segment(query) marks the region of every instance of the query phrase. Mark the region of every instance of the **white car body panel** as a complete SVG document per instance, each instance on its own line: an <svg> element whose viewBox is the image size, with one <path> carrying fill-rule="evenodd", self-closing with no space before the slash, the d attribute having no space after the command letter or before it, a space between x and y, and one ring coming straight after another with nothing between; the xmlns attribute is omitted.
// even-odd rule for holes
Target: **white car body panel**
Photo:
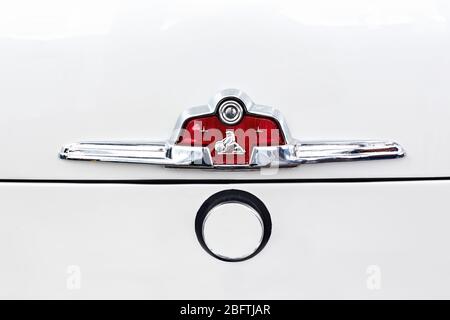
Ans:
<svg viewBox="0 0 450 320"><path fill-rule="evenodd" d="M26 184L1 184L0 249L2 256L0 267L0 298L128 298L151 299L269 299L330 298L450 298L450 258L448 254L450 216L447 209L448 181L436 182L324 183L279 184L195 185ZM199 246L193 230L196 212L205 198L222 189L238 189L248 191L263 199L272 216L273 230L270 241L262 252L248 261L233 263L222 262L210 256ZM78 286L70 286L74 276L79 276ZM374 275L377 281L372 285Z"/></svg>
<svg viewBox="0 0 450 320"><path fill-rule="evenodd" d="M450 148L445 147L449 138L450 96L448 88L450 81L450 35L448 25L450 9L447 1L416 0L412 1L275 1L109 1L5 1L0 4L0 102L2 113L0 117L1 154L0 179L178 179L267 178L256 172L241 172L183 171L143 165L132 165L65 162L58 159L58 153L63 144L87 140L164 140L170 137L177 117L186 108L207 103L210 97L224 88L238 88L248 93L255 102L278 108L286 118L292 134L296 139L315 140L381 139L398 141L408 153L405 159L390 161L311 165L279 171L275 178L421 177L450 175Z"/></svg>
<svg viewBox="0 0 450 320"><path fill-rule="evenodd" d="M329 298L387 299L398 298L450 298L449 215L448 197L450 170L450 125L450 3L445 0L321 0L317 1L183 0L120 1L112 0L62 0L12 1L0 2L0 298L292 299ZM283 113L293 137L302 140L346 140L378 139L398 142L406 151L405 159L314 164L276 170L234 171L195 169L176 169L150 165L65 161L58 158L59 149L67 143L90 140L168 140L178 116L187 108L206 104L211 96L227 87L244 90L256 103L275 107ZM255 194L268 206L273 222L272 235L266 247L255 257L245 262L227 263L209 256L199 244L193 229L197 210L209 196L224 189L241 189ZM249 184L234 183L241 178Z"/></svg>

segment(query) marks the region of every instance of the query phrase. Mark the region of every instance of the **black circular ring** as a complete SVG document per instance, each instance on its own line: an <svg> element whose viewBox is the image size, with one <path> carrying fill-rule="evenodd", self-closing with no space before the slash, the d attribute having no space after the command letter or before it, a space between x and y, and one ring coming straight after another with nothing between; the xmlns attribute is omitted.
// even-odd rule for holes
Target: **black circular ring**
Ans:
<svg viewBox="0 0 450 320"><path fill-rule="evenodd" d="M195 230L198 241L204 250L212 256L220 260L228 262L240 262L251 258L257 255L266 245L271 235L272 225L270 214L268 210L262 201L254 195L248 192L240 190L231 189L227 190L224 190L214 194L207 199L198 210L195 221ZM226 203L239 203L250 206L253 209L259 214L263 225L263 234L261 242L257 249L250 255L240 258L232 259L234 258L227 258L216 254L209 249L203 236L203 226L205 219L210 211L215 207L221 204L225 204Z"/></svg>

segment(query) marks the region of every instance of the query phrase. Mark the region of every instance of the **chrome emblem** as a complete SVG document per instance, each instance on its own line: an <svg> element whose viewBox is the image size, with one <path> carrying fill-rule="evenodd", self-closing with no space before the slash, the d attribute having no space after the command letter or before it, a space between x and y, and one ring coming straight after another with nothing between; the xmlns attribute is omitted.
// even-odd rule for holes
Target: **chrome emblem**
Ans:
<svg viewBox="0 0 450 320"><path fill-rule="evenodd" d="M226 133L226 137L222 140L216 142L214 147L217 153L220 154L244 154L245 150L236 142L236 138L234 133L232 132L234 131L227 130Z"/></svg>
<svg viewBox="0 0 450 320"><path fill-rule="evenodd" d="M402 157L406 154L400 145L391 141L367 140L327 141L305 142L291 137L285 120L280 111L270 107L255 104L245 92L235 89L228 89L220 92L211 99L208 105L188 109L179 117L171 138L164 142L84 142L68 144L61 149L60 158L70 160L89 160L163 165L173 167L204 168L257 168L273 166L284 167L292 167L301 164L337 161L388 159Z"/></svg>

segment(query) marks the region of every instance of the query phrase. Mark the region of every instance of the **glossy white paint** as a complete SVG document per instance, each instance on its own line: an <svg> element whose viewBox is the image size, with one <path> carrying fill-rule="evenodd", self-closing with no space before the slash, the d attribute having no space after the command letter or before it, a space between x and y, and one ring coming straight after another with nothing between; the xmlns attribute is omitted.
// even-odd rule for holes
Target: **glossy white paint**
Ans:
<svg viewBox="0 0 450 320"><path fill-rule="evenodd" d="M450 6L447 0L396 0L242 1L179 0L125 1L63 1L59 0L23 1L10 0L0 2L0 179L135 179L284 178L450 176L449 157L450 77ZM312 165L283 170L269 175L256 172L219 172L170 169L140 165L65 162L58 159L58 151L63 144L79 140L168 139L178 116L185 108L206 103L211 95L230 86L247 92L255 102L275 106L284 113L294 137L301 139L382 139L399 141L408 152L405 159L367 162Z"/></svg>
<svg viewBox="0 0 450 320"><path fill-rule="evenodd" d="M279 184L226 185L227 187L249 191L264 201L272 215L273 231L268 244L260 254L248 261L237 263L222 262L210 256L199 246L194 231L195 215L202 202L214 193L225 188L220 185L99 185L69 184L0 184L0 253L0 298L161 298L204 299L349 298L450 298L450 257L447 253L450 240L448 193L450 182L428 182Z"/></svg>

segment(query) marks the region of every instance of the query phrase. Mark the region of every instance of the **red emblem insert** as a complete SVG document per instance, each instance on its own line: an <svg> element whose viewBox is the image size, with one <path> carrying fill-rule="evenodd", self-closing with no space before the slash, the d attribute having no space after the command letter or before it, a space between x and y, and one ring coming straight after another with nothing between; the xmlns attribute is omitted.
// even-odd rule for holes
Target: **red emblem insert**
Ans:
<svg viewBox="0 0 450 320"><path fill-rule="evenodd" d="M217 115L212 115L202 116L186 120L181 130L177 143L178 145L189 146L196 146L209 147L214 165L248 165L251 157L252 151L255 146L277 146L285 144L283 134L278 124L273 118L248 114L243 115L242 119L236 125L229 125L225 124L219 119Z"/></svg>

